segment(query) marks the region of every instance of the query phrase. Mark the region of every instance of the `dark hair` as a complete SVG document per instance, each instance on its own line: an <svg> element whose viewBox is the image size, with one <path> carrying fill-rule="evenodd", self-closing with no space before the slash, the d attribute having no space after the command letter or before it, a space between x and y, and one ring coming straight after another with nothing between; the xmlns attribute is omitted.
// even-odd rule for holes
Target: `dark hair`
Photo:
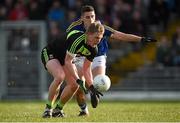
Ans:
<svg viewBox="0 0 180 123"><path fill-rule="evenodd" d="M85 13L86 12L88 12L95 11L93 6L88 5L84 5L83 7L82 5L81 11L81 15Z"/></svg>

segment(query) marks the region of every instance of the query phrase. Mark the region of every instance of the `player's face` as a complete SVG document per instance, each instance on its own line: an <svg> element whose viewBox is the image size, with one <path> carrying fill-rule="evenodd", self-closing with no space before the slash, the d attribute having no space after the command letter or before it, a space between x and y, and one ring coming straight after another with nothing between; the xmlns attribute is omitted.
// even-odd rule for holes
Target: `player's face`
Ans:
<svg viewBox="0 0 180 123"><path fill-rule="evenodd" d="M85 27L89 27L90 24L95 22L95 12L93 11L89 11L91 12L85 12L81 17L81 18L84 23Z"/></svg>
<svg viewBox="0 0 180 123"><path fill-rule="evenodd" d="M103 34L105 33L101 32L95 32L97 33L90 34L88 37L88 44L93 47L99 44L102 38L103 38Z"/></svg>

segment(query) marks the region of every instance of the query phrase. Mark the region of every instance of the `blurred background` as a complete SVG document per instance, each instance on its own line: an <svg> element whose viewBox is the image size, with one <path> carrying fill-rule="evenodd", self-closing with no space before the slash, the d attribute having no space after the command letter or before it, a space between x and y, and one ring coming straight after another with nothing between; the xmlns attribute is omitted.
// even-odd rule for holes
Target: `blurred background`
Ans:
<svg viewBox="0 0 180 123"><path fill-rule="evenodd" d="M44 69L40 59L40 53L42 48L50 41L57 39L61 40L61 36L71 22L80 17L80 10L82 5L89 4L95 7L97 18L107 25L122 32L135 34L141 36L147 36L154 37L159 40L157 43L149 44L145 46L139 43L109 42L109 49L107 61L107 74L111 79L112 84L110 89L102 99L125 100L180 100L180 0L88 0L0 0L0 100L15 100L19 99L26 100L43 100L46 98L51 78Z"/></svg>

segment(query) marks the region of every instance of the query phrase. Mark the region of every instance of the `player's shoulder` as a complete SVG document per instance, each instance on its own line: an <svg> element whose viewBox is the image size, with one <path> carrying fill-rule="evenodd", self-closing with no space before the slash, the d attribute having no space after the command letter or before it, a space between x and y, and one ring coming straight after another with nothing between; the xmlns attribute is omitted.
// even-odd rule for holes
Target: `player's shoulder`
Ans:
<svg viewBox="0 0 180 123"><path fill-rule="evenodd" d="M77 31L74 36L77 37L81 37L79 36L85 35L85 33L81 31L75 30Z"/></svg>
<svg viewBox="0 0 180 123"><path fill-rule="evenodd" d="M113 32L115 31L113 28L104 24L104 26L105 30Z"/></svg>
<svg viewBox="0 0 180 123"><path fill-rule="evenodd" d="M106 32L107 31L114 32L115 30L111 27L107 25L102 21L100 20L96 20L99 21L104 27Z"/></svg>
<svg viewBox="0 0 180 123"><path fill-rule="evenodd" d="M66 30L66 32L68 32L74 28L74 27L81 26L83 23L81 19L79 19L74 21L68 26L68 28Z"/></svg>
<svg viewBox="0 0 180 123"><path fill-rule="evenodd" d="M68 32L67 39L76 39L85 37L85 33L81 31L77 30L75 30L71 31L69 34Z"/></svg>

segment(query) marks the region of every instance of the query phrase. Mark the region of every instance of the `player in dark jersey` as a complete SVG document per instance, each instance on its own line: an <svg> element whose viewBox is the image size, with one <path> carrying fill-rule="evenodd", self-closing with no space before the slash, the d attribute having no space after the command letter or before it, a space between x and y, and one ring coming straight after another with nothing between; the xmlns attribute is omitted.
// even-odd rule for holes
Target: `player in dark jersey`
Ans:
<svg viewBox="0 0 180 123"><path fill-rule="evenodd" d="M148 42L152 42L157 41L153 39L148 37L141 37L136 35L130 34L128 34L115 30L108 26L104 25L105 31L103 37L98 45L98 52L97 56L93 59L92 68L93 77L94 77L100 74L105 74L106 72L106 56L108 49L108 42L109 38L114 39L117 41L132 42L143 42L141 43ZM75 30L79 30L85 32L89 25L95 21L95 11L93 7L88 5L86 5L82 7L81 13L81 17L79 20L72 22L72 24L66 29L67 34L71 33L71 31ZM76 95L78 104L80 106L81 110L80 114L78 115L81 116L88 115L89 113L87 107L87 105L85 101L85 97L84 93L80 90L78 90ZM84 58L80 57L78 57L77 67L78 66L80 67L79 72L81 75L78 76L83 76L82 72L81 71L82 65Z"/></svg>
<svg viewBox="0 0 180 123"><path fill-rule="evenodd" d="M92 105L98 106L97 105L99 96L102 95L101 93L96 90L92 84L93 83L93 79L91 69L91 64L94 58L97 54L97 45L100 41L103 36L104 31L104 27L98 22L93 22L88 28L86 32L86 33L79 31L75 30L68 34L66 40L62 41L57 40L50 43L45 47L42 49L41 58L44 65L47 70L54 78L54 79L49 88L48 103L46 104L46 108L44 114L43 112L43 116L44 118L51 117L52 115L52 106L51 104L58 87L64 79L66 79L67 85L64 89L62 93L58 104L56 107L56 112L53 117L63 117L64 115L63 110L62 112L63 107L70 98L72 97L79 87L78 84L82 82L79 77L75 66L72 62L74 58L77 54L86 58L84 62L83 68L83 72L85 77L85 79L89 88L91 99Z"/></svg>

